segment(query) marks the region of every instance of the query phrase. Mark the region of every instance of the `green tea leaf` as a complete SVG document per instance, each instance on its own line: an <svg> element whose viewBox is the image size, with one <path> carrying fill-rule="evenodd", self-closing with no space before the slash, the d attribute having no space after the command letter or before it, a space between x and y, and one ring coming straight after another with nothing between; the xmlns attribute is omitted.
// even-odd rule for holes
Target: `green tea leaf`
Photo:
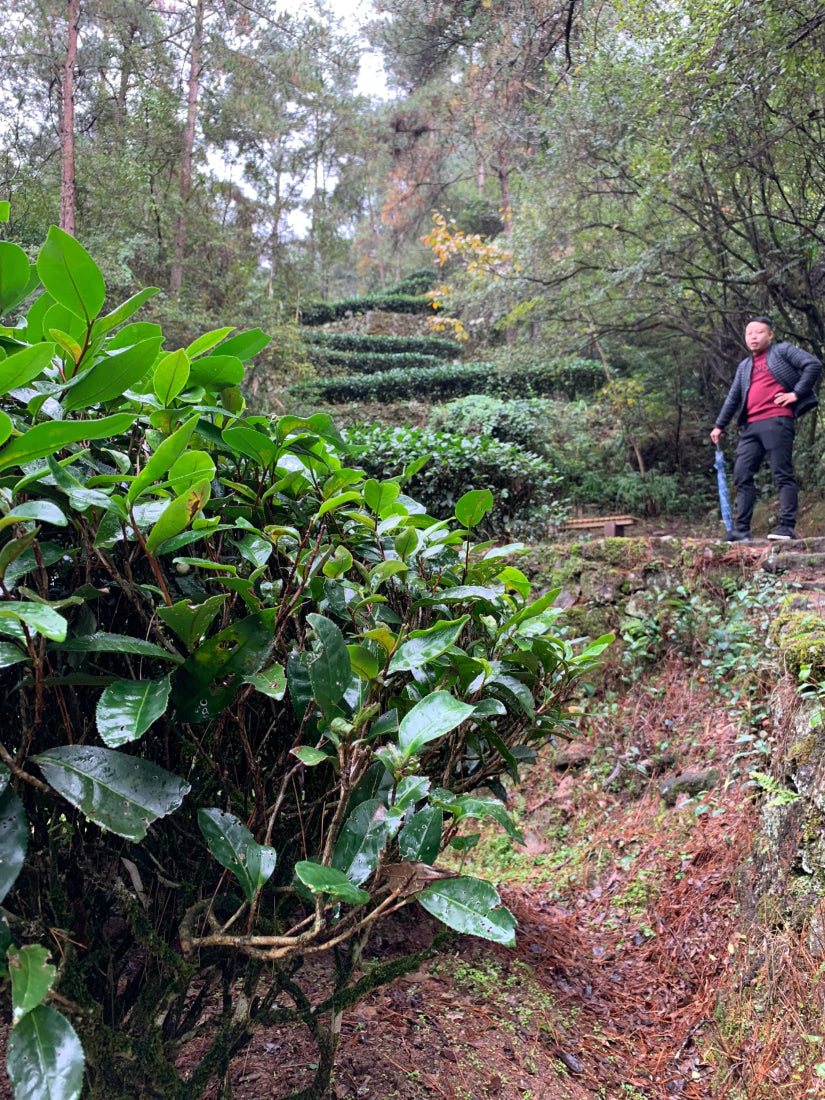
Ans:
<svg viewBox="0 0 825 1100"><path fill-rule="evenodd" d="M398 837L399 849L402 858L414 862L422 862L432 866L440 851L443 831L443 811L431 806L425 806L414 814L401 830Z"/></svg>
<svg viewBox="0 0 825 1100"><path fill-rule="evenodd" d="M83 635L69 639L49 648L66 652L110 652L124 654L132 654L182 664L184 660L179 656L152 642L129 635L121 635L103 632L90 635Z"/></svg>
<svg viewBox="0 0 825 1100"><path fill-rule="evenodd" d="M170 606L159 606L156 611L158 616L184 643L191 651L205 635L215 618L220 612L228 596L224 594L215 594L197 605L184 600Z"/></svg>
<svg viewBox="0 0 825 1100"><path fill-rule="evenodd" d="M12 887L24 863L27 851L29 830L24 808L18 797L8 785L8 770L4 769L4 788L0 798L0 903L4 900Z"/></svg>
<svg viewBox="0 0 825 1100"><path fill-rule="evenodd" d="M69 411L90 407L119 397L138 383L153 365L162 344L162 337L154 337L123 349L118 350L107 355L85 371L80 381L68 391L63 402L64 408Z"/></svg>
<svg viewBox="0 0 825 1100"><path fill-rule="evenodd" d="M312 767L322 763L329 763L334 759L326 753L318 749L311 746L299 746L301 747L290 749L291 753L297 757L305 766Z"/></svg>
<svg viewBox="0 0 825 1100"><path fill-rule="evenodd" d="M46 948L37 943L8 951L8 966L12 990L13 1025L42 1002L53 984L57 968L47 962L49 953Z"/></svg>
<svg viewBox="0 0 825 1100"><path fill-rule="evenodd" d="M12 355L0 362L0 394L5 394L17 388L25 386L40 375L46 367L50 364L55 353L55 343L38 343Z"/></svg>
<svg viewBox="0 0 825 1100"><path fill-rule="evenodd" d="M54 641L62 642L66 638L67 624L65 619L49 606L26 601L7 601L0 604L0 630L4 619L10 618L24 623L36 632Z"/></svg>
<svg viewBox="0 0 825 1100"><path fill-rule="evenodd" d="M50 421L38 424L6 445L0 453L0 470L12 465L22 465L58 452L71 443L87 440L95 440L118 435L128 430L134 424L134 416L130 413L122 413L103 418L80 421Z"/></svg>
<svg viewBox="0 0 825 1100"><path fill-rule="evenodd" d="M295 873L298 879L315 894L327 894L333 899L349 904L361 905L369 901L370 895L354 886L342 871L307 861L301 861L295 864Z"/></svg>
<svg viewBox="0 0 825 1100"><path fill-rule="evenodd" d="M198 824L212 854L221 865L232 872L238 880L248 902L252 902L257 892L268 880L274 871L276 863L276 849L258 844L249 830L233 815L219 810L201 808L198 812Z"/></svg>
<svg viewBox="0 0 825 1100"><path fill-rule="evenodd" d="M204 387L208 391L236 385L242 381L244 376L244 368L242 362L236 356L221 354L213 354L193 361L190 365L190 377L193 382Z"/></svg>
<svg viewBox="0 0 825 1100"><path fill-rule="evenodd" d="M446 691L436 691L419 702L402 718L399 728L399 746L406 757L417 754L425 744L440 737L449 732L471 716L474 708L470 705L462 702Z"/></svg>
<svg viewBox="0 0 825 1100"><path fill-rule="evenodd" d="M190 374L190 361L186 351L181 349L162 357L154 368L152 385L155 393L164 406L169 406L172 402L185 387Z"/></svg>
<svg viewBox="0 0 825 1100"><path fill-rule="evenodd" d="M213 348L234 330L232 326L229 326L208 332L203 334L194 341L186 348L185 352L187 360L191 360L205 353Z"/></svg>
<svg viewBox="0 0 825 1100"><path fill-rule="evenodd" d="M397 482L391 481L378 482L374 479L368 479L363 485L363 498L370 509L382 518L387 514L388 510L400 494L400 487Z"/></svg>
<svg viewBox="0 0 825 1100"><path fill-rule="evenodd" d="M159 288L151 287L143 289L132 296L111 312L101 317L95 322L92 333L93 338L110 331L126 321L152 297L161 292Z"/></svg>
<svg viewBox="0 0 825 1100"><path fill-rule="evenodd" d="M38 764L48 783L71 804L104 829L135 841L142 841L150 824L179 807L191 787L188 783L151 762L106 748L90 746L69 745L51 749L32 758Z"/></svg>
<svg viewBox="0 0 825 1100"><path fill-rule="evenodd" d="M256 464L265 467L271 465L279 453L277 444L266 435L251 428L242 426L225 429L221 434L222 439L232 450L252 459Z"/></svg>
<svg viewBox="0 0 825 1100"><path fill-rule="evenodd" d="M200 482L207 480L211 481L215 475L215 465L210 455L202 451L185 451L175 462L169 471L168 478L168 487L178 497Z"/></svg>
<svg viewBox="0 0 825 1100"><path fill-rule="evenodd" d="M0 669L10 667L29 659L27 654L17 646L12 643L6 642L0 642Z"/></svg>
<svg viewBox="0 0 825 1100"><path fill-rule="evenodd" d="M40 1005L25 1015L8 1039L6 1065L15 1100L78 1100L83 1085L84 1057L81 1044L69 1021L54 1009L44 1005Z"/></svg>
<svg viewBox="0 0 825 1100"><path fill-rule="evenodd" d="M352 670L365 680L372 680L377 676L380 669L379 661L370 650L360 645L347 645Z"/></svg>
<svg viewBox="0 0 825 1100"><path fill-rule="evenodd" d="M241 682L258 673L270 654L273 646L272 631L267 619L261 615L250 615L208 639L189 657L177 675L173 687L173 700L182 720L200 722L219 715L234 699Z"/></svg>
<svg viewBox="0 0 825 1100"><path fill-rule="evenodd" d="M161 442L130 486L127 495L127 500L131 505L150 486L164 477L174 464L186 450L199 419L195 415L182 424L176 431Z"/></svg>
<svg viewBox="0 0 825 1100"><path fill-rule="evenodd" d="M499 907L500 903L499 895L491 884L475 878L461 877L441 880L426 888L417 899L426 910L449 927L463 934L470 934L509 946L514 946L516 921L508 909Z"/></svg>
<svg viewBox="0 0 825 1100"><path fill-rule="evenodd" d="M249 683L258 691L276 700L282 700L286 692L287 682L285 669L280 664L274 663L259 673L245 679L244 683Z"/></svg>
<svg viewBox="0 0 825 1100"><path fill-rule="evenodd" d="M14 523L34 521L40 523L47 523L57 526L66 526L68 522L63 512L56 505L49 501L35 500L26 502L13 506L11 511L0 519L0 530Z"/></svg>
<svg viewBox="0 0 825 1100"><path fill-rule="evenodd" d="M371 799L361 803L351 812L342 829L332 857L332 867L343 872L353 885L359 886L369 878L377 866L380 854L388 838L387 816L386 807L378 799Z"/></svg>
<svg viewBox="0 0 825 1100"><path fill-rule="evenodd" d="M308 623L314 630L321 645L320 653L310 658L309 673L315 699L321 709L327 713L332 705L339 701L349 685L352 673L349 653L342 633L335 623L321 615L312 613L307 616Z"/></svg>
<svg viewBox="0 0 825 1100"><path fill-rule="evenodd" d="M394 653L388 669L390 673L421 668L439 656L455 644L470 616L466 615L457 620L440 622L431 628L412 632L408 639Z"/></svg>
<svg viewBox="0 0 825 1100"><path fill-rule="evenodd" d="M455 515L460 524L464 527L469 528L476 526L487 513L492 510L494 503L493 495L489 489L472 490L464 494L457 502L455 508Z"/></svg>
<svg viewBox="0 0 825 1100"><path fill-rule="evenodd" d="M105 286L103 278L97 266L83 247L67 233L55 226L51 226L48 232L47 239L40 251L37 262L37 272L45 288L54 299L88 324L98 315L105 301Z"/></svg>
<svg viewBox="0 0 825 1100"><path fill-rule="evenodd" d="M151 554L165 541L182 532L200 512L208 501L211 493L211 479L197 483L168 504L153 527L146 541L146 551Z"/></svg>
<svg viewBox="0 0 825 1100"><path fill-rule="evenodd" d="M115 748L141 737L159 717L165 713L171 688L169 676L156 680L134 681L118 680L104 690L96 709L96 722L99 735L109 748Z"/></svg>
<svg viewBox="0 0 825 1100"><path fill-rule="evenodd" d="M260 328L250 330L239 333L229 339L218 348L216 354L233 356L244 361L256 355L269 344L271 337L264 333Z"/></svg>
<svg viewBox="0 0 825 1100"><path fill-rule="evenodd" d="M28 257L24 251L17 245L7 241L0 241L0 316L12 309L25 295L25 290L29 283L30 273Z"/></svg>

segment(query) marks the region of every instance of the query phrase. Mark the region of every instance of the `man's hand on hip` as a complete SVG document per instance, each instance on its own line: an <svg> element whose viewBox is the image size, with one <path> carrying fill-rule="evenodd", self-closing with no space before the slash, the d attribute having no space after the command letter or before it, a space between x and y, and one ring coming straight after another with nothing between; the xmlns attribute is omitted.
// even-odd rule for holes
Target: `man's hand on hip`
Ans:
<svg viewBox="0 0 825 1100"><path fill-rule="evenodd" d="M776 395L774 399L775 404L783 406L790 406L798 400L796 393L792 392L783 392Z"/></svg>

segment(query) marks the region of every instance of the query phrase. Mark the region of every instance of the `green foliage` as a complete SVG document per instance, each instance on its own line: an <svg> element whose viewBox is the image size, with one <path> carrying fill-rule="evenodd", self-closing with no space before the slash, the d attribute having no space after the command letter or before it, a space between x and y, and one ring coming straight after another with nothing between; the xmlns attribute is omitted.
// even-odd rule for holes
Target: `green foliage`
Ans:
<svg viewBox="0 0 825 1100"><path fill-rule="evenodd" d="M432 268L414 271L387 289L387 294L394 296L422 295L433 289L438 281L437 272Z"/></svg>
<svg viewBox="0 0 825 1100"><path fill-rule="evenodd" d="M300 307L300 324L308 326L326 324L345 317L349 314L354 315L376 310L408 314L431 314L437 308L427 295L375 294L331 302L309 302Z"/></svg>
<svg viewBox="0 0 825 1100"><path fill-rule="evenodd" d="M75 1100L86 1077L91 1096L159 1095L196 1100L258 1027L303 1022L320 1045L315 1094L327 1091L335 1051L325 1017L353 1003L370 984L351 985L354 967L376 916L421 901L452 928L511 943L515 923L490 884L468 878L437 885L424 873L464 817L489 817L516 836L503 802L474 791L503 792L502 784L563 721L566 707L601 647L576 652L554 632L553 592L532 601L527 578L473 532L552 499L553 472L536 457L488 440L461 441L411 436L395 442L409 478L422 468L421 445L436 442L435 484L446 512L433 516L388 473L354 464L378 451L377 439L346 444L328 415L244 416L243 360L261 350L262 334L218 328L180 348L167 348L159 326L129 321L145 294L101 317L106 285L83 247L54 230L37 262L51 293L33 302L22 326L0 328L6 363L23 358L5 377L0 455L0 647L2 727L0 785L0 885L15 947L6 939L15 1016L6 1061L16 1100ZM303 958L336 949L335 986L326 1001L314 1004L301 988ZM45 913L72 946L56 973L29 915ZM201 1063L185 1080L175 1070L178 1052L195 1034L204 1041ZM83 1007L74 1028L57 1009L68 998ZM206 1023L202 1009L220 985L225 995ZM273 1007L280 991L289 989L294 1008Z"/></svg>
<svg viewBox="0 0 825 1100"><path fill-rule="evenodd" d="M370 374L378 372L399 370L410 371L426 370L440 365L440 360L433 356L402 352L392 353L348 352L323 350L319 352L311 351L311 357L320 373L326 374L331 367L346 374Z"/></svg>
<svg viewBox="0 0 825 1100"><path fill-rule="evenodd" d="M300 384L291 388L293 396L305 399L316 398L333 404L359 400L388 402L414 398L425 398L434 402L458 397L468 394L489 393L512 397L554 394L572 396L576 393L593 391L603 377L601 365L588 360L554 360L545 364L508 370L498 370L488 362L454 364L421 369L390 370L369 375L342 376L324 381Z"/></svg>
<svg viewBox="0 0 825 1100"><path fill-rule="evenodd" d="M377 478L403 478L413 462L429 455L427 466L410 474L405 483L410 493L423 503L431 514L441 517L449 516L460 496L473 489L492 489L494 498L493 508L484 520L484 530L497 535L541 530L552 518L559 519L563 512L558 496L561 479L550 462L513 444L505 444L481 435L470 436L412 428L394 428L377 425L348 428L347 437L365 468Z"/></svg>
<svg viewBox="0 0 825 1100"><path fill-rule="evenodd" d="M435 408L430 413L429 426L434 429L464 435L483 434L503 442L513 443L540 454L548 454L548 434L553 421L560 411L553 402L539 398L522 398L510 400L485 394L472 394Z"/></svg>
<svg viewBox="0 0 825 1100"><path fill-rule="evenodd" d="M394 354L412 354L435 357L442 359L455 359L460 353L460 347L455 341L432 337L393 336L370 335L354 333L306 332L301 335L304 342L341 352Z"/></svg>

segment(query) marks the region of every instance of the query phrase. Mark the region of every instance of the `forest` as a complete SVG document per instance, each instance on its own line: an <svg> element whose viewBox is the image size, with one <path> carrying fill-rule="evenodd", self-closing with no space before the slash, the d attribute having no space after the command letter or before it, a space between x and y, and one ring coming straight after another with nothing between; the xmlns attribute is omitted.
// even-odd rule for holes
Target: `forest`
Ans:
<svg viewBox="0 0 825 1100"><path fill-rule="evenodd" d="M814 1094L825 1067L808 902L788 900L780 925L804 936L807 964L792 949L795 1005L759 1002L757 971L782 957L733 930L725 909L759 811L813 836L822 796L779 759L800 699L819 730L825 655L820 589L825 492L820 412L802 419L795 444L802 550L725 548L709 433L741 358L748 319L767 314L778 337L823 358L825 337L825 10L812 0L398 0L283 5L274 0L15 0L0 28L0 667L0 933L9 1098L212 1100L502 1096L760 1100ZM594 917L575 943L626 920L658 981L675 972L652 891L655 851L681 852L675 897L698 850L712 933L697 914L689 935L738 967L743 1025L725 1025L707 992L723 971L697 970L670 1002L634 1001L645 1051L600 1052L597 1026L535 1023L533 1065L560 1066L574 1092L506 1083L507 1044L488 1079L447 1086L414 1064L380 1087L353 1052L373 1005L391 1033L390 996L437 957L462 959L449 981L466 1019L498 975L528 1004L514 1026L524 1044L544 1002L505 952L556 950L562 940L530 910L530 884L549 860L558 928L573 936L574 895L602 904L601 874L636 875L618 912ZM685 834L654 815L666 771L704 766ZM282 1092L242 1076L262 1048L281 1051ZM680 1045L668 1062L647 1012L681 1013ZM777 494L763 469L753 533L768 531ZM589 518L625 514L634 540L604 538ZM807 743L786 758L816 774L825 757ZM592 988L571 962L553 996ZM796 1062L780 1076L791 1033Z"/></svg>

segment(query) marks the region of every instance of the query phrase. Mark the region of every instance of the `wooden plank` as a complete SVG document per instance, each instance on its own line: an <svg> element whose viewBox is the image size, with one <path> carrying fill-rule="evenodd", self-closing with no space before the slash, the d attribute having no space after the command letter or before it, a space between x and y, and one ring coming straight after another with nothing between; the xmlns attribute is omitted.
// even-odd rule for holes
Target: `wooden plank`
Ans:
<svg viewBox="0 0 825 1100"><path fill-rule="evenodd" d="M636 517L628 515L611 515L613 516L589 517L583 517L569 520L563 525L563 529L580 529L604 526L608 524L614 524L620 527L625 527L639 522Z"/></svg>

